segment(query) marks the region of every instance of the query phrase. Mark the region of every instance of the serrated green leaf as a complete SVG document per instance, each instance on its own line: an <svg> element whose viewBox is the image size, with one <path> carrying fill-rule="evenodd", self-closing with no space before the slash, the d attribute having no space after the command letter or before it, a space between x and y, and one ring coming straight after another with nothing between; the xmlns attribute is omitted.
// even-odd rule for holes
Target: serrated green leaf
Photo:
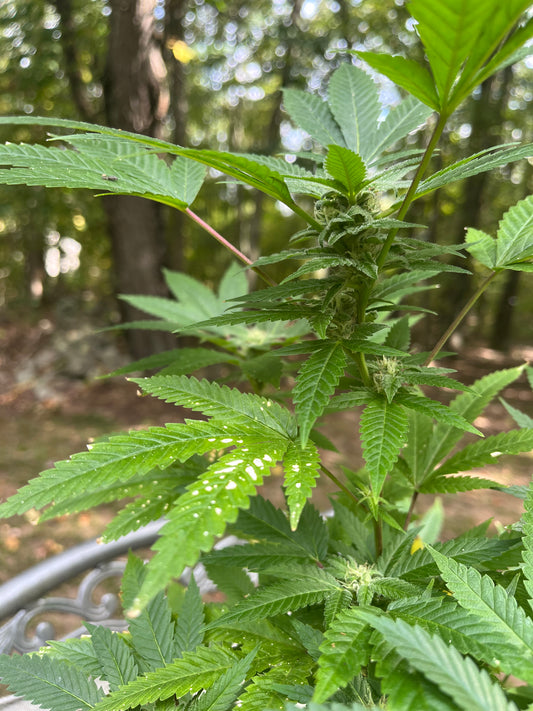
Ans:
<svg viewBox="0 0 533 711"><path fill-rule="evenodd" d="M47 187L63 187L96 189L105 193L132 194L150 198L183 210L188 206L182 199L181 190L173 181L168 165L156 155L126 140L95 138L86 144L92 147L93 151L85 150L80 137L73 137L71 143L77 143L75 150L35 145L11 144L0 145L0 158L3 168L0 172L0 183L9 184L43 185Z"/></svg>
<svg viewBox="0 0 533 711"><path fill-rule="evenodd" d="M355 54L368 63L371 67L387 77L432 109L439 111L439 99L430 72L423 66L415 61L399 56L394 56L369 52L356 51Z"/></svg>
<svg viewBox="0 0 533 711"><path fill-rule="evenodd" d="M381 693L387 697L387 703L391 709L397 709L403 711L457 711L458 707L452 703L450 697L445 694L433 683L411 665L396 652L393 645L384 638L375 644L374 653L378 661L376 665L376 675L381 678Z"/></svg>
<svg viewBox="0 0 533 711"><path fill-rule="evenodd" d="M367 623L360 618L355 609L351 608L341 611L335 620L325 632L323 641L320 647L321 655L318 661L318 669L316 677L316 685L313 697L314 701L323 702L339 689L344 687L360 671L362 666L368 663L370 653L368 629Z"/></svg>
<svg viewBox="0 0 533 711"><path fill-rule="evenodd" d="M194 483L189 486L187 492L181 496L167 515L168 521L160 531L160 537L152 547L157 553L150 561L146 578L134 604L134 612L142 609L145 604L174 577L179 577L185 568L196 563L200 553L211 548L216 537L223 535L227 522L235 522L239 510L249 507L249 497L254 495L258 486L262 484L263 476L269 473L269 468L282 459L288 441L270 436L254 440L250 438L245 441L239 437L227 437L225 444L236 443L235 449L221 457Z"/></svg>
<svg viewBox="0 0 533 711"><path fill-rule="evenodd" d="M233 654L212 644L210 648L200 647L193 653L185 652L182 658L175 660L166 666L144 675L106 697L95 707L95 711L125 711L142 705L169 698L174 695L178 697L208 688L224 673L233 667L238 660Z"/></svg>
<svg viewBox="0 0 533 711"><path fill-rule="evenodd" d="M72 638L60 641L52 640L47 641L46 652L51 659L56 659L67 662L83 673L88 677L97 678L102 672L102 667L90 638L85 637L83 638Z"/></svg>
<svg viewBox="0 0 533 711"><path fill-rule="evenodd" d="M185 314L190 320L196 320L220 313L222 313L224 309L211 289L201 282L188 274L174 270L164 269L163 273L165 281L169 289L176 300L176 303L166 298L164 300L174 304L179 303Z"/></svg>
<svg viewBox="0 0 533 711"><path fill-rule="evenodd" d="M504 388L516 380L524 370L523 365L519 367L497 371L481 378L470 387L470 391L459 395L451 402L450 407L455 413L471 423L481 414L488 403ZM427 447L428 456L424 466L424 471L426 475L450 452L462 436L461 429L445 424L439 424L435 429Z"/></svg>
<svg viewBox="0 0 533 711"><path fill-rule="evenodd" d="M515 704L506 700L504 692L499 685L493 682L485 670L480 670L470 658L464 657L453 647L446 644L440 637L430 635L422 627L409 625L401 619L393 620L382 615L361 611L360 616L383 634L388 643L393 645L398 652L412 665L447 694L465 711L517 711Z"/></svg>
<svg viewBox="0 0 533 711"><path fill-rule="evenodd" d="M430 552L438 566L442 577L455 598L464 609L487 621L503 639L510 642L521 656L523 663L517 675L530 683L533 678L533 620L527 616L514 597L508 595L504 588L495 584L488 575L482 575L474 568L469 568L430 548Z"/></svg>
<svg viewBox="0 0 533 711"><path fill-rule="evenodd" d="M490 148L468 157L439 171L420 183L415 198L421 197L447 184L473 176L481 173L490 171L496 168L521 159L530 157L533 152L533 147L530 143L526 145L503 145Z"/></svg>
<svg viewBox="0 0 533 711"><path fill-rule="evenodd" d="M220 282L218 289L218 296L219 300L226 302L241 296L248 292L248 282L246 276L246 270L238 262L232 262L224 273Z"/></svg>
<svg viewBox="0 0 533 711"><path fill-rule="evenodd" d="M55 711L77 711L94 708L103 695L103 691L85 674L66 662L35 654L35 655L12 656L0 655L0 677L10 690L19 696L23 696L28 701L37 703L43 708Z"/></svg>
<svg viewBox="0 0 533 711"><path fill-rule="evenodd" d="M533 429L533 418L514 407L507 402L503 398L499 398L500 401L505 408L509 414L520 428L529 428Z"/></svg>
<svg viewBox="0 0 533 711"><path fill-rule="evenodd" d="M436 476L460 472L465 472L478 467L497 462L500 455L505 454L517 454L530 451L533 447L533 430L524 429L503 432L485 439L468 445L447 460L434 471Z"/></svg>
<svg viewBox="0 0 533 711"><path fill-rule="evenodd" d="M192 574L186 591L175 628L173 643L173 657L182 657L184 652L192 652L203 642L204 634L204 608L201 595L193 574Z"/></svg>
<svg viewBox="0 0 533 711"><path fill-rule="evenodd" d="M498 489L502 487L496 482L485 478L468 476L432 476L424 481L419 489L420 493L425 493L438 494L436 493L449 494L470 491L481 489Z"/></svg>
<svg viewBox="0 0 533 711"><path fill-rule="evenodd" d="M232 708L248 676L248 672L257 653L257 648L238 661L218 678L205 695L199 697L190 707L190 711L227 711Z"/></svg>
<svg viewBox="0 0 533 711"><path fill-rule="evenodd" d="M241 370L250 381L256 381L260 383L268 383L277 388L279 385L283 370L282 363L279 358L271 353L264 353L245 360L240 363Z"/></svg>
<svg viewBox="0 0 533 711"><path fill-rule="evenodd" d="M529 602L530 607L533 611L533 486L530 482L524 504L525 511L522 517L523 529L523 544L524 548L522 553L523 565L524 585L530 597Z"/></svg>
<svg viewBox="0 0 533 711"><path fill-rule="evenodd" d="M341 146L328 145L328 153L324 165L330 175L341 183L345 187L349 199L354 200L357 193L358 192L365 177L366 171L364 163L359 155L348 149Z"/></svg>
<svg viewBox="0 0 533 711"><path fill-rule="evenodd" d="M370 154L375 143L378 120L381 112L378 89L371 77L363 70L347 63L343 63L333 74L328 85L328 102L337 123L341 129L348 149L359 155L364 159ZM326 165L329 172L336 177L329 169Z"/></svg>
<svg viewBox="0 0 533 711"><path fill-rule="evenodd" d="M85 624L91 636L91 641L102 670L98 675L109 683L109 689L113 691L136 678L138 674L138 668L131 648L120 635L101 625L91 625Z"/></svg>
<svg viewBox="0 0 533 711"><path fill-rule="evenodd" d="M392 326L388 332L384 344L387 346L404 351L408 351L411 340L409 317L405 316L396 321Z"/></svg>
<svg viewBox="0 0 533 711"><path fill-rule="evenodd" d="M234 154L221 151L184 148L180 148L178 153L201 163L205 164L241 181L290 206L295 207L294 203L285 183L283 175L256 160L250 156Z"/></svg>
<svg viewBox="0 0 533 711"><path fill-rule="evenodd" d="M378 300L393 300L401 296L409 295L411 293L410 288L414 288L414 285L423 280L429 279L439 274L440 270L436 269L424 270L421 269L411 270L394 275L374 285L371 294L372 298Z"/></svg>
<svg viewBox="0 0 533 711"><path fill-rule="evenodd" d="M138 616L130 621L129 628L133 645L137 652L143 666L143 671L154 671L172 660L174 651L174 623L171 617L171 612L166 599L161 591L151 600Z"/></svg>
<svg viewBox="0 0 533 711"><path fill-rule="evenodd" d="M291 89L284 89L283 94L284 107L293 121L319 143L325 147L331 144L345 146L345 142L342 134L329 109L328 104L319 97L299 90Z"/></svg>
<svg viewBox="0 0 533 711"><path fill-rule="evenodd" d="M116 518L112 520L104 536L105 540L116 540L109 532L112 529L122 529L127 528L126 532L134 530L140 526L131 526L131 514L135 508L141 507L143 503L154 513L158 510L157 502L152 501L146 505L147 500L160 495L163 497L174 491L174 498L179 492L180 487L184 487L191 479L199 473L197 460L183 464L173 464L165 467L164 471L157 470L157 479L154 479L154 470L140 476L135 476L125 482L118 482L102 483L93 490L87 490L50 505L43 516L49 518L87 509L100 504L127 498L136 497L132 505L128 505L118 513ZM145 519L141 525L145 525L163 514L159 514L154 518L148 518L139 511L141 518ZM126 534L122 532L118 536ZM123 513L127 509L127 513Z"/></svg>
<svg viewBox="0 0 533 711"><path fill-rule="evenodd" d="M490 269L494 269L496 261L496 252L497 250L496 241L493 237L482 231L474 228L468 228L466 232L465 239L467 245L466 249L476 260L485 266Z"/></svg>
<svg viewBox="0 0 533 711"><path fill-rule="evenodd" d="M502 269L507 264L533 258L533 194L517 203L506 212L499 224L496 242L497 257L495 266Z"/></svg>
<svg viewBox="0 0 533 711"><path fill-rule="evenodd" d="M422 41L434 78L442 109L447 109L451 90L465 62L469 57L474 47L479 43L485 23L493 22L494 0L480 3L475 0L442 0L437 3L428 3L421 0L412 0L408 9L417 22L417 31Z"/></svg>
<svg viewBox="0 0 533 711"><path fill-rule="evenodd" d="M124 609L129 609L143 582L146 574L146 567L144 562L129 550L127 564L121 579L121 596Z"/></svg>
<svg viewBox="0 0 533 711"><path fill-rule="evenodd" d="M271 541L267 544L255 543L244 544L211 551L202 557L202 562L208 567L213 564L223 567L244 567L252 571L268 569L285 563L298 562L302 563L307 559L312 560L310 554L301 548Z"/></svg>
<svg viewBox="0 0 533 711"><path fill-rule="evenodd" d="M224 448L223 440L242 433L243 425L232 430L227 424L197 421L188 421L184 424L171 424L142 431L133 431L126 435L114 436L105 441L94 443L89 451L76 454L69 460L56 463L54 468L43 472L20 490L0 507L0 516L9 516L35 508L40 509L52 502L56 505L71 498L79 502L79 493L81 489L87 493L118 481L124 481L149 472L156 467L165 468L177 460L186 460L194 454L201 454L217 447ZM48 515L44 511L43 520Z"/></svg>
<svg viewBox="0 0 533 711"><path fill-rule="evenodd" d="M486 620L480 620L477 616L466 614L463 609L453 600L448 596L443 597L420 599L419 597L395 602L389 606L389 610L394 617L399 616L411 625L418 624L432 634L436 634L456 648L463 654L469 654L475 658L493 667L505 660L504 665L508 670L514 655L513 646L503 640Z"/></svg>
<svg viewBox="0 0 533 711"><path fill-rule="evenodd" d="M384 151L391 147L398 141L406 137L410 133L423 125L432 112L432 109L422 103L413 96L409 96L398 105L390 109L385 118L379 125L375 142L372 150L367 156L367 160L372 161Z"/></svg>
<svg viewBox="0 0 533 711"><path fill-rule="evenodd" d="M195 199L203 184L207 172L206 167L183 156L176 156L170 167L171 178L174 184L180 187L181 191L181 198L186 205L191 205Z"/></svg>
<svg viewBox="0 0 533 711"><path fill-rule="evenodd" d="M432 547L444 555L466 565L485 565L497 558L516 545L516 540L502 540L466 534L441 544L436 544ZM388 561L383 573L390 577L400 577L413 582L427 579L439 571L427 547L411 553L412 539L407 538L395 553L394 558Z"/></svg>
<svg viewBox="0 0 533 711"><path fill-rule="evenodd" d="M237 567L228 566L224 563L220 564L207 563L202 561L205 566L209 578L214 584L217 590L224 595L226 603L231 606L246 597L254 591L255 587L247 571Z"/></svg>
<svg viewBox="0 0 533 711"><path fill-rule="evenodd" d="M258 311L228 313L200 322L189 328L185 327L175 329L176 332L181 331L185 333L189 330L195 333L200 329L240 324L253 324L267 322L299 320L304 318L309 319L313 317L316 313L315 309L309 308L305 309L301 306L297 305L287 304L274 309L272 308L264 312Z"/></svg>
<svg viewBox="0 0 533 711"><path fill-rule="evenodd" d="M296 577L292 580L285 580L261 588L216 620L208 625L208 629L220 626L244 621L248 622L285 613L322 602L327 596L337 589L338 585L334 578L318 568L312 569L307 567L300 569L294 568Z"/></svg>
<svg viewBox="0 0 533 711"><path fill-rule="evenodd" d="M296 530L306 501L311 497L312 491L316 484L316 480L319 475L320 459L316 446L309 440L304 448L298 443L291 443L285 452L283 463L285 475L284 479L285 491L290 515L289 519L292 531Z"/></svg>
<svg viewBox="0 0 533 711"><path fill-rule="evenodd" d="M428 398L416 395L405 390L402 390L396 394L395 400L410 409L413 409L434 418L440 423L465 431L482 436L481 432L455 411L439 402Z"/></svg>
<svg viewBox="0 0 533 711"><path fill-rule="evenodd" d="M329 537L327 525L323 515L312 505L308 502L304 508L301 515L297 531L291 532L294 540L301 546L308 550L315 561L324 561L328 552L328 547Z"/></svg>
<svg viewBox="0 0 533 711"><path fill-rule="evenodd" d="M307 688L307 684L311 671L310 659L305 654L301 654L297 657L290 657L275 666L271 667L259 675L255 675L239 699L239 708L243 711L264 711L268 709L284 709L285 702L289 700L287 692L297 686L301 689L300 693L305 692Z"/></svg>
<svg viewBox="0 0 533 711"><path fill-rule="evenodd" d="M295 434L294 421L290 412L273 401L255 395L243 393L237 390L204 379L200 381L193 377L181 376L155 376L150 378L140 379L132 379L143 391L167 402L172 403L201 412L206 415L214 417L220 416L227 422L257 425L272 430L279 436L291 437Z"/></svg>
<svg viewBox="0 0 533 711"><path fill-rule="evenodd" d="M360 426L363 454L370 477L373 495L377 499L381 491L387 475L398 458L399 451L405 439L408 423L406 412L401 406L394 403L390 403L384 398L377 398L365 407L361 416Z"/></svg>
<svg viewBox="0 0 533 711"><path fill-rule="evenodd" d="M402 457L408 465L409 473L409 480L416 486L421 482L425 475L425 468L428 457L428 445L431 439L434 427L434 423L432 418L418 411L412 410L408 410L408 435L406 445L402 451Z"/></svg>
<svg viewBox="0 0 533 711"><path fill-rule="evenodd" d="M512 2L501 3L493 0L492 5L487 6L491 10L490 21L483 23L479 38L471 48L470 53L460 77L453 89L451 100L453 106L456 106L478 86L497 71L506 66L512 61L519 61L521 56L519 48L530 38L533 32L533 27L531 21L519 28L515 29L522 13L526 11L530 4L527 0L512 0Z"/></svg>
<svg viewBox="0 0 533 711"><path fill-rule="evenodd" d="M205 367L235 360L232 356L221 352L204 348L179 348L158 353L133 362L109 373L106 377L110 377L157 368L163 368L166 375L185 375Z"/></svg>
<svg viewBox="0 0 533 711"><path fill-rule="evenodd" d="M293 393L293 401L300 431L301 446L305 447L311 430L317 418L322 414L342 375L346 364L346 357L341 344L335 341L327 342L322 348L313 352L313 353L300 369Z"/></svg>
<svg viewBox="0 0 533 711"><path fill-rule="evenodd" d="M340 588L334 592L325 599L324 610L324 622L327 629L333 622L340 612L348 608L353 601L353 597L351 591L345 588Z"/></svg>

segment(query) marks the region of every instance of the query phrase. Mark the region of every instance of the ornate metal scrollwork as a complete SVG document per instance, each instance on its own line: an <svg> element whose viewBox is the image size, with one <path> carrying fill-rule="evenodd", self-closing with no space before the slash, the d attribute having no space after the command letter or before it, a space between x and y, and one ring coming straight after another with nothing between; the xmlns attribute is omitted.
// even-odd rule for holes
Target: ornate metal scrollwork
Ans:
<svg viewBox="0 0 533 711"><path fill-rule="evenodd" d="M112 615L120 609L120 602L117 594L108 592L103 593L99 600L95 602L95 590L104 582L114 577L121 577L125 568L125 561L112 561L100 565L88 573L81 582L75 599L63 597L47 597L27 605L25 609L19 611L0 630L0 652L9 653L16 651L22 653L38 649L50 640L56 639L56 632L53 624L49 621L41 621L37 623L33 632L28 635L28 630L38 616L48 612L56 612L76 615L82 620L106 625L116 630L126 629L127 623L119 619L113 619ZM67 633L63 638L77 637L86 632L85 627L80 627Z"/></svg>

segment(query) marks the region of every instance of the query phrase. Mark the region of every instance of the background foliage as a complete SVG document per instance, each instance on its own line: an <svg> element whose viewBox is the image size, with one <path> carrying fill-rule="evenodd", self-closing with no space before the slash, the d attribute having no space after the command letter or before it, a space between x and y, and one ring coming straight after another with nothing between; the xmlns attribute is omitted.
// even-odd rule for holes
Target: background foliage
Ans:
<svg viewBox="0 0 533 711"><path fill-rule="evenodd" d="M256 3L154 0L141 6L153 19L154 48L163 63L159 78L159 135L185 145L254 153L295 152L313 144L301 129L294 129L281 107L282 86L323 90L330 75L345 58L339 49L375 50L417 58L418 47L413 22L402 2L299 0ZM36 186L30 190L12 186L0 208L0 304L14 308L35 304L53 305L68 294L72 308L88 310L105 322L112 293L164 293L165 286L158 275L161 266L183 269L215 285L226 263L224 254L212 259L210 238L189 221L164 213L161 226L164 244L149 282L141 286L134 276L117 278L104 200L92 201L90 192L45 191ZM109 40L114 4L113 0L60 0L38 3L27 0L7 0L0 9L0 46L4 71L0 72L0 114L56 115L105 123L113 113L113 96L106 96L111 58ZM532 140L531 67L527 60L503 70L482 84L454 115L445 130L450 140L434 159L435 168L500 142ZM531 164L523 162L446 187L416 204L412 222L430 223L430 240L444 244L466 224L483 229L492 225L505 206L527 194L531 187ZM279 231L279 207L252 189L218 180L216 172L195 205L196 212L219 226L219 230L251 257L278 249L298 223L285 219L286 234ZM494 346L505 348L510 337L511 316L515 312L516 339L528 341L532 335L525 315L530 305L518 273L512 273L481 303L464 328ZM470 281L448 276L444 303L451 314L474 288L479 277L475 273ZM3 128L0 137L12 141L46 138L44 129L21 127L15 130ZM381 98L385 106L398 102L398 90L382 77ZM413 146L422 145L425 135L414 135ZM141 3L130 2L128 12L140 11Z"/></svg>

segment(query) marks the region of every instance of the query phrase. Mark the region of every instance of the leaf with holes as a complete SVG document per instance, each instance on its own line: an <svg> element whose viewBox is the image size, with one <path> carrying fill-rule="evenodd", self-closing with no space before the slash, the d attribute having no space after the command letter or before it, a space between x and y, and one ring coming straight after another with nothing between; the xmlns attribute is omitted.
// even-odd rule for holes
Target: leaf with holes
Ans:
<svg viewBox="0 0 533 711"><path fill-rule="evenodd" d="M156 554L149 563L146 578L133 605L133 615L142 610L149 600L173 578L178 578L186 567L195 564L201 552L210 550L216 537L223 535L227 523L233 523L237 518L239 510L248 508L250 496L254 495L264 476L270 473L269 468L282 459L289 440L277 438L267 429L262 437L228 437L224 445L234 445L235 449L216 460L198 480L190 485L167 515L168 520L161 530L160 537L153 546Z"/></svg>
<svg viewBox="0 0 533 711"><path fill-rule="evenodd" d="M315 445L309 440L304 449L300 444L295 442L290 444L284 456L283 463L285 474L284 480L286 497L290 515L289 519L292 531L296 530L305 503L310 498L318 476L320 463L319 455Z"/></svg>

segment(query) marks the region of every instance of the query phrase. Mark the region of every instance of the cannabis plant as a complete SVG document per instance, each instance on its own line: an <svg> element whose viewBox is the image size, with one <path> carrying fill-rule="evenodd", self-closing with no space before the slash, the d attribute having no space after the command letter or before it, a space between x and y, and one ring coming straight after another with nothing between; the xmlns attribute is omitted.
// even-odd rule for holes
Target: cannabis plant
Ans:
<svg viewBox="0 0 533 711"><path fill-rule="evenodd" d="M123 583L123 603L132 621L123 635L89 625L87 638L53 644L33 655L0 658L0 674L15 692L54 711L182 708L192 711L291 709L507 710L533 707L533 488L501 485L468 472L533 447L533 420L507 404L517 426L510 431L484 438L473 424L492 400L525 372L533 386L533 370L525 365L491 373L467 388L438 362L449 337L488 285L506 270L533 271L533 196L508 208L492 235L468 226L464 242L443 246L420 239L421 226L407 220L411 203L445 185L532 155L531 145L498 145L431 174L430 162L450 114L482 81L528 54L523 47L533 33L531 21L520 22L530 3L519 0L413 0L408 4L427 58L422 64L399 56L354 53L405 90L408 96L390 110L381 106L376 82L349 58L331 75L326 99L289 88L284 95L285 108L294 123L310 135L314 149L293 159L185 148L142 136L73 121L26 117L1 119L1 123L44 124L72 132L53 136L51 145L7 145L0 148L1 182L88 188L107 193L143 196L185 212L264 280L266 286L248 294L243 272L232 266L214 293L185 274L165 274L174 299L127 297L155 318L148 325L199 337L199 345L158 354L131 367L161 369L153 376L133 379L142 392L198 413L196 418L104 439L43 473L0 506L3 517L38 508L45 519L124 498L129 500L102 534L109 541L161 516L166 520L147 566L131 558ZM204 180L208 166L273 198L301 217L301 229L279 253L263 256L253 263L190 208ZM415 504L420 493L460 493L495 487L525 500L525 515L493 538L482 524L442 544L429 515L417 519ZM468 253L485 276L476 291L429 353L410 348L410 329L425 311L413 296L434 284L445 271L467 272L456 264ZM344 479L324 465L320 452L330 445L319 429L324 416L342 411L353 412L354 433L359 412L364 469L344 469ZM225 601L203 603L193 579L185 593L172 581L201 560ZM319 477L328 477L338 484L331 516L323 518L308 501ZM257 489L274 468L283 466L286 511L257 495ZM221 362L239 388L195 377L195 370ZM424 152L406 146L405 137L426 124L432 133ZM448 406L426 394L425 386L458 391ZM280 285L271 278L270 264L295 264ZM212 546L229 530L238 535L239 544L216 551Z"/></svg>

